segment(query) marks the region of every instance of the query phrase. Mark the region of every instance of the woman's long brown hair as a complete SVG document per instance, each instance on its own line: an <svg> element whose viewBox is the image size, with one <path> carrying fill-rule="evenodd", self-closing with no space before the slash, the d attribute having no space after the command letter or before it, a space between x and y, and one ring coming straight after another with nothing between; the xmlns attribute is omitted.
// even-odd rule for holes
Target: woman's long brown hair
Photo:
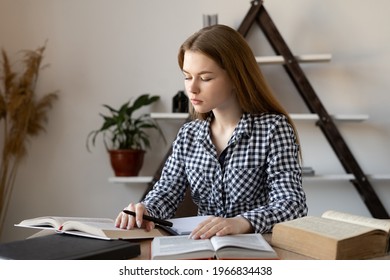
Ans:
<svg viewBox="0 0 390 280"><path fill-rule="evenodd" d="M225 25L213 25L202 29L191 36L181 45L178 55L178 62L181 70L183 69L184 55L186 51L200 52L215 61L220 67L226 71L235 87L238 101L241 107L244 112L254 114L269 113L284 114L295 131L297 144L299 144L298 135L294 124L290 118L287 112L275 97L264 77L250 47L242 35L235 30ZM196 113L191 105L191 114L193 118L206 119L210 113Z"/></svg>

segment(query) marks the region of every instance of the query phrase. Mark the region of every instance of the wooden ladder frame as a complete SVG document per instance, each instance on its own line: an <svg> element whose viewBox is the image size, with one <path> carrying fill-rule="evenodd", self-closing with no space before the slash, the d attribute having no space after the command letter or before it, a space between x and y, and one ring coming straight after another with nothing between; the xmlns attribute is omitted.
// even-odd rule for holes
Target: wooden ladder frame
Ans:
<svg viewBox="0 0 390 280"><path fill-rule="evenodd" d="M355 179L350 180L357 190L367 207L373 217L388 219L389 215L376 194L367 177L364 173L339 131L333 120L318 97L305 75L299 64L281 35L271 18L262 4L263 1L251 1L251 7L240 26L238 30L245 38L254 23L257 23L268 40L276 54L284 57L285 62L284 67L311 113L316 113L319 117L317 124L320 128L333 149L346 172L353 174Z"/></svg>

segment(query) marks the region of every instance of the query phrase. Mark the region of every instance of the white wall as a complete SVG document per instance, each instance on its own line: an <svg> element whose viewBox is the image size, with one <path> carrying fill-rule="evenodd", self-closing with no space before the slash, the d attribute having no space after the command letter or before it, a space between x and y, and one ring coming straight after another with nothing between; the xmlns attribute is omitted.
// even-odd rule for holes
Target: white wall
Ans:
<svg viewBox="0 0 390 280"><path fill-rule="evenodd" d="M90 154L85 147L85 139L89 131L100 126L99 112L103 111L101 104L106 103L116 106L133 97L145 92L160 95L162 100L152 111L171 111L171 97L184 86L176 61L177 49L184 39L202 26L202 15L218 13L220 23L237 28L250 8L250 1L234 0L167 0L163 1L107 0L0 0L0 45L14 57L20 49L35 49L48 40L45 61L51 66L42 72L39 87L41 93L60 89L60 98L50 112L47 132L29 143L29 154L19 171L3 235L1 241L20 239L30 235L31 231L14 228L13 224L23 219L46 215L113 217L130 201L138 201L145 189L145 185L110 184L107 180L112 174L103 145L99 144ZM304 70L317 93L330 113L365 113L371 116L365 123L340 124L340 129L365 172L371 174L390 174L390 128L388 114L390 79L390 35L388 31L390 2L383 0L369 1L357 0L298 0L292 1L274 0L265 2L265 6L292 50L295 54L332 53L333 57L331 63L304 65ZM370 214L353 186L349 182L330 181L304 184L308 196L309 214L319 215L326 209L336 209L364 215ZM313 166L317 173L343 173L341 166L319 131L313 124L298 123L302 143L305 165ZM308 112L281 66L263 66L264 71L279 98L292 113ZM152 175L169 146L155 138L152 150L148 152L142 175ZM257 55L273 54L257 27L250 32L249 41ZM390 213L390 194L389 181L372 181L373 185L386 208ZM173 140L180 122L162 123L169 141Z"/></svg>

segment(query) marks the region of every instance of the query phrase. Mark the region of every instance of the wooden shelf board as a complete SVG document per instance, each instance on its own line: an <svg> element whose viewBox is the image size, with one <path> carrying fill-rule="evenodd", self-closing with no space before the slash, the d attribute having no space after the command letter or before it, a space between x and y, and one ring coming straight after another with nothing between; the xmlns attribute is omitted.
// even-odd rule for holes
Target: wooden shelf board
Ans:
<svg viewBox="0 0 390 280"><path fill-rule="evenodd" d="M330 174L326 175L321 175L307 176L303 176L303 181L327 181L350 180L354 179L354 175L352 174Z"/></svg>
<svg viewBox="0 0 390 280"><path fill-rule="evenodd" d="M374 180L390 180L390 174L375 174L371 175L368 175L368 177Z"/></svg>
<svg viewBox="0 0 390 280"><path fill-rule="evenodd" d="M306 55L299 55L295 56L295 57L298 62L307 63L324 62L328 62L331 60L332 56L331 54L308 54ZM284 64L285 60L283 56L258 56L257 55L256 60L258 64Z"/></svg>
<svg viewBox="0 0 390 280"><path fill-rule="evenodd" d="M307 176L303 176L303 180L308 181L313 181L332 180L350 180L354 179L354 175L352 174L330 174L326 175L321 175ZM368 179L377 180L390 180L390 174L368 174L366 175Z"/></svg>
<svg viewBox="0 0 390 280"><path fill-rule="evenodd" d="M107 180L111 183L148 183L152 182L153 178L152 176L136 176L132 177L111 177Z"/></svg>
<svg viewBox="0 0 390 280"><path fill-rule="evenodd" d="M189 114L187 113L161 113L155 112L150 114L151 118L156 119L174 119L172 120L179 119L185 119L189 117Z"/></svg>

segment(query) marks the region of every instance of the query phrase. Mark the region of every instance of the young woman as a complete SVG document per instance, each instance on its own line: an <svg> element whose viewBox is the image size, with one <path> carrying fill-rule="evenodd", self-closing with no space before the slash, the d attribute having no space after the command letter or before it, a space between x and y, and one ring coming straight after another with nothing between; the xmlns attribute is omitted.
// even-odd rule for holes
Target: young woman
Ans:
<svg viewBox="0 0 390 280"><path fill-rule="evenodd" d="M142 220L142 213L164 219L173 217L178 205L182 200L187 186L190 186L192 198L198 207L198 215L211 215L212 217L198 225L190 235L194 239L233 234L255 232L261 233L270 232L274 224L306 215L307 211L305 194L302 187L299 146L297 134L293 124L286 112L274 97L263 76L252 52L244 38L232 28L222 25L215 25L202 29L188 38L179 49L178 59L179 65L184 75L186 93L191 103L192 121L183 125L174 141L172 153L166 162L160 179L142 202L135 204L131 203L127 208L136 212L136 218L120 212L116 220L116 226L122 228L144 227L148 230L154 227L153 222Z"/></svg>

